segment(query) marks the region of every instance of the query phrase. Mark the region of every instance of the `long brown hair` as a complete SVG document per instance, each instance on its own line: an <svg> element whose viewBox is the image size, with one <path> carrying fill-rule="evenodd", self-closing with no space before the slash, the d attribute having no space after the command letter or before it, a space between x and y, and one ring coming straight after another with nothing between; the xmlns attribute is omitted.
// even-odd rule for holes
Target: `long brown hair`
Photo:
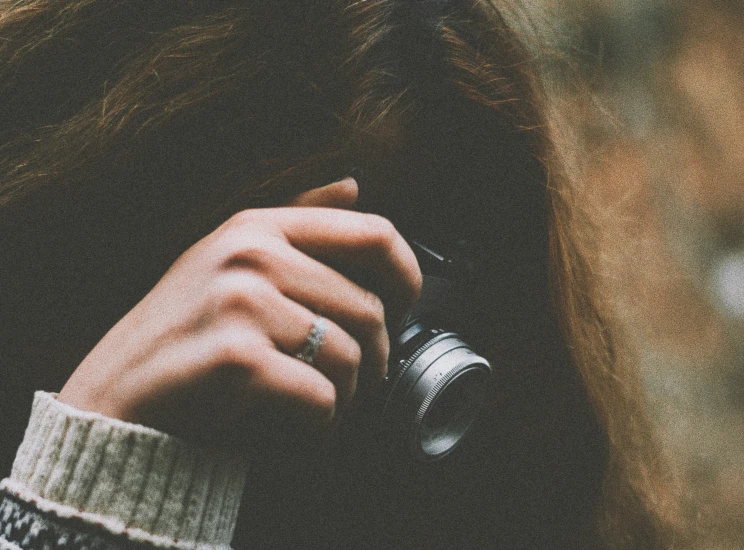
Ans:
<svg viewBox="0 0 744 550"><path fill-rule="evenodd" d="M275 204L298 191L332 181L353 166L362 166L370 184L365 201L412 231L423 222L397 207L401 194L437 178L439 185L415 196L426 204L428 193L454 205L459 197L487 197L479 217L461 223L485 228L502 265L528 265L520 275L500 271L504 293L520 292L519 297L501 298L502 311L537 310L518 339L520 353L531 354L524 342L546 340L556 331L583 383L601 432L597 463L606 463L602 502L590 502L602 545L614 548L666 548L678 544L676 511L644 407L642 390L592 275L592 232L556 144L557 125L537 74L516 34L505 24L498 2L373 0L313 2L150 1L28 0L5 3L0 13L0 199L3 232L17 236L1 250L11 269L4 280L5 320L14 319L16 332L34 343L32 351L7 329L2 342L9 363L39 364L8 382L26 396L32 383L57 388L88 348L147 290L185 247L240 208ZM22 298L43 287L40 309L72 313L35 316ZM546 265L551 265L557 320L529 300L550 302ZM69 270L62 284L48 273ZM18 438L19 428L9 428L8 442ZM28 261L31 252L43 260Z"/></svg>

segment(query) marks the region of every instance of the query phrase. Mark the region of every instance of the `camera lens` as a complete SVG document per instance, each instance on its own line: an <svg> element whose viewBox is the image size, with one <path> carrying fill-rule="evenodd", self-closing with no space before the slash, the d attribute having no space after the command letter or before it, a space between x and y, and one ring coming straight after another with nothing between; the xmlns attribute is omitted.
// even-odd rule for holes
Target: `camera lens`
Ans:
<svg viewBox="0 0 744 550"><path fill-rule="evenodd" d="M481 407L491 369L487 361L475 353L457 334L436 329L427 329L418 322L404 331L392 356L386 392L386 402L383 414L383 426L402 435L405 443L419 459L431 460L443 457L454 449L474 422Z"/></svg>
<svg viewBox="0 0 744 550"><path fill-rule="evenodd" d="M446 454L449 450L453 449L470 427L477 416L480 407L482 403L485 384L483 372L475 367L459 373L446 385L440 390L431 404L424 412L419 428L420 446L425 455L429 457L437 457Z"/></svg>

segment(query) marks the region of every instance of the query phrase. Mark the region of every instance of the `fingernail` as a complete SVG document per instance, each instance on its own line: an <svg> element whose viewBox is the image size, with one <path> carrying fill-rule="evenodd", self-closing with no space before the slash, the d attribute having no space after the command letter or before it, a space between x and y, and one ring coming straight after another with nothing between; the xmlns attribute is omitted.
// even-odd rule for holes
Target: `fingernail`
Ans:
<svg viewBox="0 0 744 550"><path fill-rule="evenodd" d="M363 170L359 167L352 167L349 171L347 175L356 179L358 177L363 177Z"/></svg>
<svg viewBox="0 0 744 550"><path fill-rule="evenodd" d="M348 184L352 184L358 188L358 183L356 179L351 176L346 176L340 180L336 182L333 183L337 184L341 183Z"/></svg>

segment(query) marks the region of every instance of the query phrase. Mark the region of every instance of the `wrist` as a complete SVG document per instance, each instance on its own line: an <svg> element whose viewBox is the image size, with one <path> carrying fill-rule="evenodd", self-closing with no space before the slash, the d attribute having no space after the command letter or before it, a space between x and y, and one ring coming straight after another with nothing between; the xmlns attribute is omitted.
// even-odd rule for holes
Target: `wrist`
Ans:
<svg viewBox="0 0 744 550"><path fill-rule="evenodd" d="M100 525L113 533L168 546L198 548L228 548L244 482L245 466L240 458L190 446L179 439L148 428L105 417L99 414L78 410L58 401L52 394L37 392L31 419L24 441L18 452L11 476L3 482L2 488L48 512L64 517L74 517Z"/></svg>

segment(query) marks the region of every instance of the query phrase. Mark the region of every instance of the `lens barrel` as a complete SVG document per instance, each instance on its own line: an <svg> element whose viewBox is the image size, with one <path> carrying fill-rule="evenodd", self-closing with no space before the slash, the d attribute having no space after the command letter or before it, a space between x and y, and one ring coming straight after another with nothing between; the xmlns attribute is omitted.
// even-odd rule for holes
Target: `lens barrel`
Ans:
<svg viewBox="0 0 744 550"><path fill-rule="evenodd" d="M382 417L383 429L395 432L401 436L403 442L418 459L429 461L443 457L456 447L475 420L482 406L491 369L489 362L478 355L455 333L425 327L422 322L412 321L402 332L393 348L385 388L385 403Z"/></svg>

